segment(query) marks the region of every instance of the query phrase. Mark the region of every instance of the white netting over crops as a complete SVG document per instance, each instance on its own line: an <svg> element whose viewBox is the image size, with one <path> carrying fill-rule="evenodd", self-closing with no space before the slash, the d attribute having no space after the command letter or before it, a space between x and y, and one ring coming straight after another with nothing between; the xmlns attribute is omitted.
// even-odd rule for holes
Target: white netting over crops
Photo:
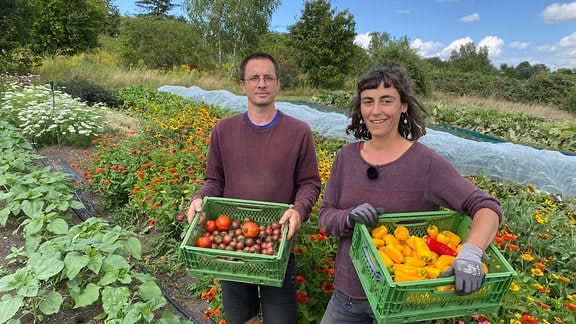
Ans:
<svg viewBox="0 0 576 324"><path fill-rule="evenodd" d="M576 156L568 156L555 151L535 149L531 147L509 143L496 143L480 142L461 138L446 132L438 131L427 128L427 134L420 141L446 157L462 174L471 175L484 174L492 179L516 181L525 184L531 183L541 190L549 192L576 195ZM281 102L277 102L277 108L286 114L304 121L314 130L325 136L350 140L355 140L352 136L346 135L344 130L348 123L348 118L342 114L331 112L322 112L304 105ZM236 95L225 90L207 91L194 86L189 88L178 86L162 86L158 90L175 94L201 102L240 112L246 111L246 97Z"/></svg>

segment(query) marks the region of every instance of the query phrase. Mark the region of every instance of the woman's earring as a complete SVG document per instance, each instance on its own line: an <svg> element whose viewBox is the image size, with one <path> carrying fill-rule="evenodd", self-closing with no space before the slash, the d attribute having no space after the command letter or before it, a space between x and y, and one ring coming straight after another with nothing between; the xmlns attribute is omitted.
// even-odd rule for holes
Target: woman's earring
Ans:
<svg viewBox="0 0 576 324"><path fill-rule="evenodd" d="M364 124L363 119L360 119L359 122L359 124L362 124L360 125Z"/></svg>
<svg viewBox="0 0 576 324"><path fill-rule="evenodd" d="M408 124L407 118L406 117L406 113L402 113L403 121L404 124Z"/></svg>

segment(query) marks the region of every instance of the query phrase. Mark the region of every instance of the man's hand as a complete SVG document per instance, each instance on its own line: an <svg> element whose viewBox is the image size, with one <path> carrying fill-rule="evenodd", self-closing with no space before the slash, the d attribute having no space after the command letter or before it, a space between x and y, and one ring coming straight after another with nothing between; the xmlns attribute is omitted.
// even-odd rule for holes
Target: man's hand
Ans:
<svg viewBox="0 0 576 324"><path fill-rule="evenodd" d="M294 209L290 208L291 209L286 210L279 222L280 225L284 226L287 220L289 223L289 227L287 235L287 240L291 239L293 235L295 235L300 228L302 222L300 214Z"/></svg>
<svg viewBox="0 0 576 324"><path fill-rule="evenodd" d="M364 224L367 226L372 227L376 226L378 219L378 212L373 206L368 203L365 203L358 206L351 211L347 217L346 222L346 226L349 228L353 228L356 222Z"/></svg>
<svg viewBox="0 0 576 324"><path fill-rule="evenodd" d="M186 213L189 225L190 223L191 225L197 213L199 213L202 209L202 204L203 200L201 199L193 199L190 204L189 208L188 208ZM201 215L202 218L199 221L200 224L203 220L203 217L206 215Z"/></svg>
<svg viewBox="0 0 576 324"><path fill-rule="evenodd" d="M485 274L481 262L481 258L483 254L482 250L473 244L469 243L464 243L458 255L455 259L451 267L439 276L440 278L449 277L454 275L455 279L455 290L457 295L468 295L480 289L484 281Z"/></svg>

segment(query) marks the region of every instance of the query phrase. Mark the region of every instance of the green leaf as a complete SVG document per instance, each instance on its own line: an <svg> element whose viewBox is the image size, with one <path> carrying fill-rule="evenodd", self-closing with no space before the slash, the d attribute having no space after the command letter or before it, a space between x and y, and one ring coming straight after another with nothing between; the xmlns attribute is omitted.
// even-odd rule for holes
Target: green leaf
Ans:
<svg viewBox="0 0 576 324"><path fill-rule="evenodd" d="M61 254L57 251L44 251L41 253L35 253L29 258L28 264L34 271L38 280L47 280L56 275L60 273L64 268L64 263L61 258Z"/></svg>
<svg viewBox="0 0 576 324"><path fill-rule="evenodd" d="M37 215L42 213L42 209L44 206L44 200L42 199L37 199L30 201L31 200L26 200L22 201L22 210L26 216L30 217L31 218L35 217Z"/></svg>
<svg viewBox="0 0 576 324"><path fill-rule="evenodd" d="M103 256L99 253L95 251L93 252L95 253L90 253L90 260L88 264L87 263L87 268L94 272L95 274L99 273L103 263Z"/></svg>
<svg viewBox="0 0 576 324"><path fill-rule="evenodd" d="M118 280L119 270L112 268L108 268L105 273L100 279L98 283L103 286L105 286L115 282Z"/></svg>
<svg viewBox="0 0 576 324"><path fill-rule="evenodd" d="M55 218L50 221L46 227L47 230L55 234L58 234L63 235L68 233L68 228L69 230L68 223L62 218Z"/></svg>
<svg viewBox="0 0 576 324"><path fill-rule="evenodd" d="M25 227L24 231L26 236L31 236L36 234L40 232L43 228L44 224L43 220L38 216L42 216L40 215L34 215L37 217L32 218L32 216L29 217L31 217L30 221Z"/></svg>
<svg viewBox="0 0 576 324"><path fill-rule="evenodd" d="M116 318L118 314L122 313L125 305L129 304L130 290L126 287L105 287L102 292L102 305L105 312L109 314L109 318Z"/></svg>
<svg viewBox="0 0 576 324"><path fill-rule="evenodd" d="M4 323L13 317L24 304L22 296L16 296L14 297L8 294L5 294L0 301L0 309L2 310L0 313L0 323Z"/></svg>
<svg viewBox="0 0 576 324"><path fill-rule="evenodd" d="M7 208L2 208L4 209L0 209L0 227L5 227L7 222L7 219L10 214L10 210Z"/></svg>
<svg viewBox="0 0 576 324"><path fill-rule="evenodd" d="M163 293L162 292L160 288L154 281L150 280L141 284L138 290L139 294L140 297L145 301L147 301L157 299L164 299Z"/></svg>
<svg viewBox="0 0 576 324"><path fill-rule="evenodd" d="M59 311L62 304L63 300L62 296L58 292L52 291L45 296L43 301L39 303L39 307L40 311L47 315L54 314L58 312Z"/></svg>
<svg viewBox="0 0 576 324"><path fill-rule="evenodd" d="M140 240L139 240L135 237L130 237L125 241L124 248L126 252L131 254L132 256L138 260L142 259L141 258L142 246Z"/></svg>
<svg viewBox="0 0 576 324"><path fill-rule="evenodd" d="M24 268L18 269L13 278L15 280L11 283L15 285L15 289L17 294L24 297L36 297L38 294L40 283L35 274L31 269Z"/></svg>
<svg viewBox="0 0 576 324"><path fill-rule="evenodd" d="M129 263L127 261L123 256L119 255L108 255L104 261L106 265L113 267L111 268L120 269L129 269L130 267Z"/></svg>
<svg viewBox="0 0 576 324"><path fill-rule="evenodd" d="M87 266L91 259L86 255L80 253L76 251L72 251L67 253L64 259L64 263L66 270L66 275L69 280L77 276L80 272L83 269Z"/></svg>
<svg viewBox="0 0 576 324"><path fill-rule="evenodd" d="M92 304L99 299L99 291L101 287L92 283L89 283L84 290L79 293L72 293L71 291L71 296L74 301L74 309L79 308L87 306Z"/></svg>

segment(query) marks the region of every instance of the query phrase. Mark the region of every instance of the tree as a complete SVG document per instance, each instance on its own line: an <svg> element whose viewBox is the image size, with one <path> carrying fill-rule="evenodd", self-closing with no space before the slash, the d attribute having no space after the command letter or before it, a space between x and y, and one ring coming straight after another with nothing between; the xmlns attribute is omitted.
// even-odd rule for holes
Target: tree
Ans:
<svg viewBox="0 0 576 324"><path fill-rule="evenodd" d="M214 66L203 39L198 35L194 34L194 29L190 24L177 20L164 18L160 19L156 16L141 15L136 17L123 17L120 35L118 39L120 56L123 63L128 66L137 66L154 69L168 69L185 64L195 70L208 69Z"/></svg>
<svg viewBox="0 0 576 324"><path fill-rule="evenodd" d="M404 37L397 40L389 38L389 35L385 33L384 34L372 33L372 37L368 50L373 67L381 66L385 65L388 61L393 61L398 65L404 68L408 71L413 82L416 92L424 96L432 92L432 87L430 79L430 72L433 65L422 59L414 49L410 47L409 39Z"/></svg>
<svg viewBox="0 0 576 324"><path fill-rule="evenodd" d="M460 71L463 72L472 72L474 71L486 74L492 74L496 71L492 65L488 56L488 49L485 45L477 50L473 42L470 42L461 46L458 51L453 50L449 59L448 62Z"/></svg>
<svg viewBox="0 0 576 324"><path fill-rule="evenodd" d="M142 0L134 2L136 6L142 8L147 11L153 15L162 16L169 16L168 12L175 8L177 5L171 3L171 0Z"/></svg>
<svg viewBox="0 0 576 324"><path fill-rule="evenodd" d="M223 0L185 0L183 5L190 18L191 25L195 27L198 34L210 43L215 44L214 53L217 56L221 73L223 70L226 59L235 67L239 57L252 50L261 35L267 34L273 12L280 5L280 0L239 0L235 1ZM229 72L231 77L232 68Z"/></svg>
<svg viewBox="0 0 576 324"><path fill-rule="evenodd" d="M36 18L32 26L32 38L34 39L33 46L36 52L47 55L64 54L71 54L96 48L98 44L98 37L105 29L105 23L108 16L109 4L109 0L78 0L74 1L60 0L34 0L34 6L36 14Z"/></svg>
<svg viewBox="0 0 576 324"><path fill-rule="evenodd" d="M354 44L354 39L356 35L353 15L346 10L337 13L326 0L306 1L300 20L293 25L289 26L290 43L301 65L301 69L307 72L307 78L312 86L331 88L340 88L343 84L345 79L352 69L352 58L358 53Z"/></svg>

